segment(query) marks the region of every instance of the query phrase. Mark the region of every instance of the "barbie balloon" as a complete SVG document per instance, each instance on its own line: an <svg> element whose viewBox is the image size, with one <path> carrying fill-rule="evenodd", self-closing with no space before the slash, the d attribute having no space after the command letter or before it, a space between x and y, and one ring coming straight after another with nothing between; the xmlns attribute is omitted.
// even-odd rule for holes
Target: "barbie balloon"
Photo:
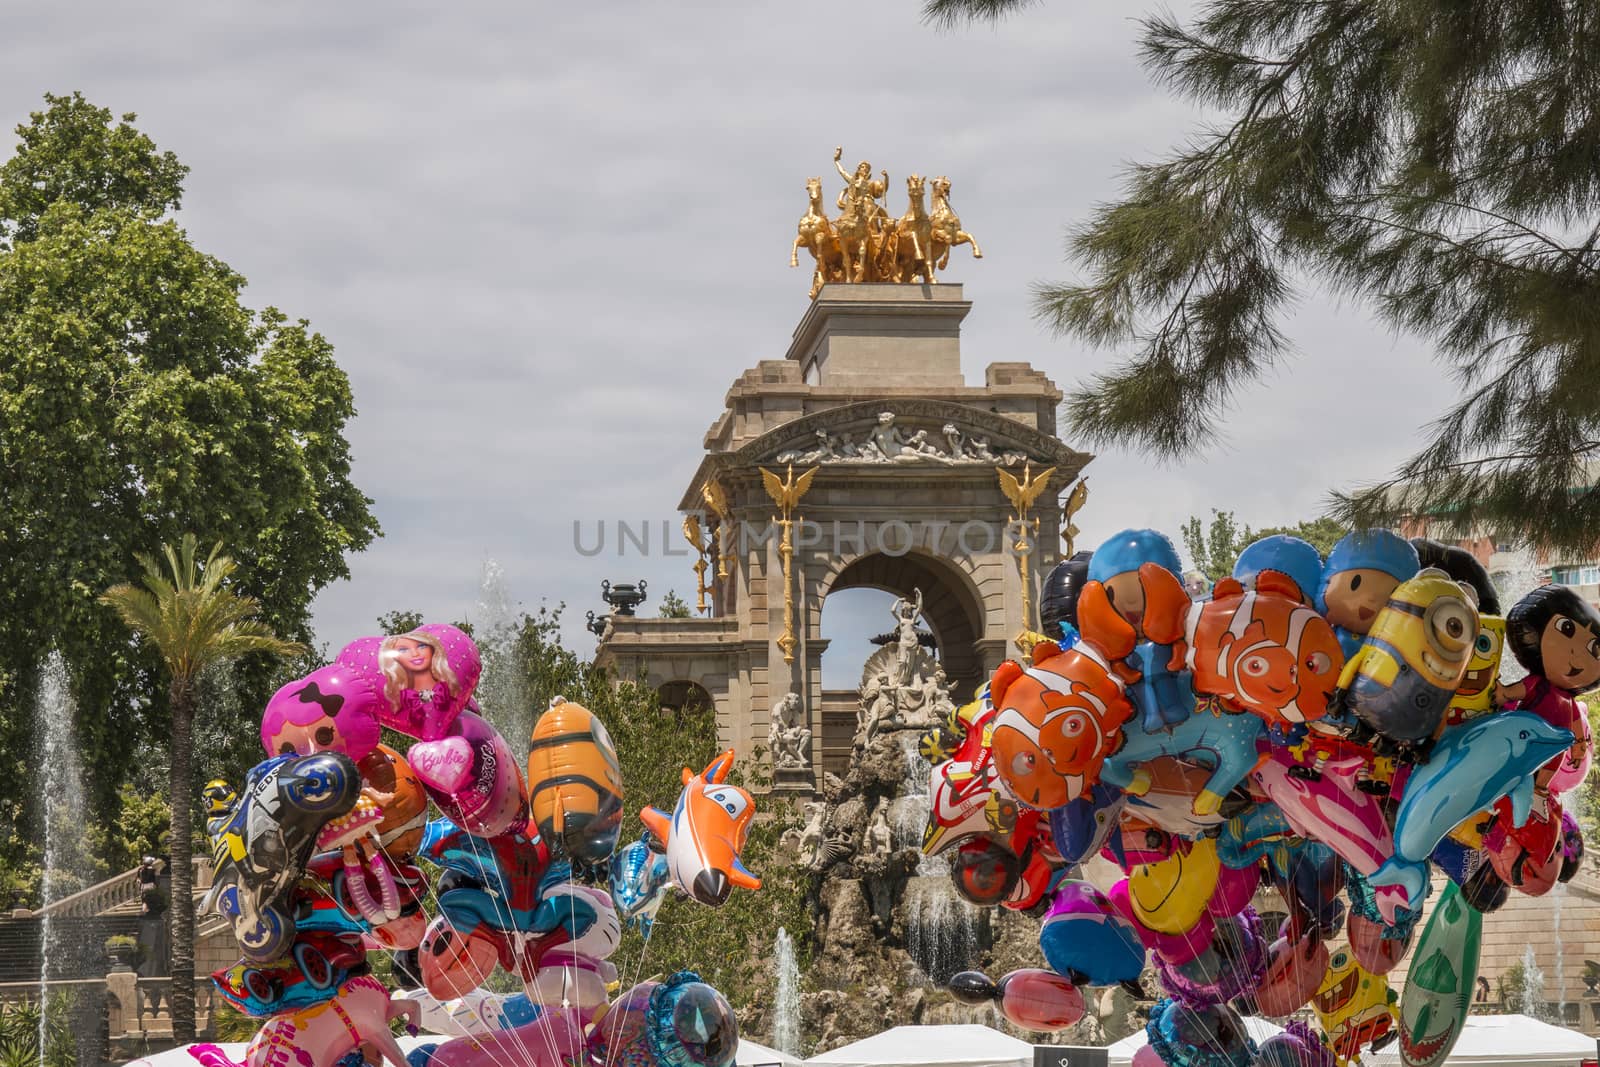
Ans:
<svg viewBox="0 0 1600 1067"><path fill-rule="evenodd" d="M437 741L447 736L457 715L468 708L481 673L481 660L475 642L460 629L446 624L426 624L406 634L377 638L363 638L348 644L339 654L335 662L383 679L381 724L424 741Z"/></svg>
<svg viewBox="0 0 1600 1067"><path fill-rule="evenodd" d="M490 724L470 712L461 712L452 724L449 735L437 741L414 743L406 755L411 767L441 811L461 828L479 836L492 837L509 832L520 832L527 824L527 798L522 772L505 741Z"/></svg>

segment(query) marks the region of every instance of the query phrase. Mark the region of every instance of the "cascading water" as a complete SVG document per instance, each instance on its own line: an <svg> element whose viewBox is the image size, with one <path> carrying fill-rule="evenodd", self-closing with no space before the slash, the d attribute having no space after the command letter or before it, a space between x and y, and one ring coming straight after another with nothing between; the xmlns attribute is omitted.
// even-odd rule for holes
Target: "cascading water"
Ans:
<svg viewBox="0 0 1600 1067"><path fill-rule="evenodd" d="M776 987L772 1036L775 1047L784 1054L800 1056L800 976L792 939L784 928L780 927L775 935L774 962L776 973Z"/></svg>
<svg viewBox="0 0 1600 1067"><path fill-rule="evenodd" d="M907 881L902 901L908 953L926 979L941 986L957 971L968 968L979 946L979 910L957 895L950 881L950 867L945 857L922 857L915 875ZM900 739L906 771L897 795L891 807L891 828L896 848L919 847L931 806L929 768L918 750L918 735L913 732L901 732Z"/></svg>
<svg viewBox="0 0 1600 1067"><path fill-rule="evenodd" d="M64 931L51 915L48 907L83 886L82 826L85 822L84 794L79 754L73 726L75 710L66 668L59 652L51 652L41 670L36 710L43 784L44 834L40 945L40 1007L38 1038L41 1067L46 1063L49 985L56 977L55 962L70 947L63 943Z"/></svg>

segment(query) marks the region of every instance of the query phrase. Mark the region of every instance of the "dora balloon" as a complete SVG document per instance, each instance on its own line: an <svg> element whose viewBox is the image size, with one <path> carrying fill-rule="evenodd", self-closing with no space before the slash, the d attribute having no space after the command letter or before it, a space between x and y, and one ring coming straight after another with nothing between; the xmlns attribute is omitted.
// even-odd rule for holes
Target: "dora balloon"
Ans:
<svg viewBox="0 0 1600 1067"><path fill-rule="evenodd" d="M1561 793L1584 781L1591 763L1591 732L1587 716L1574 697L1600 685L1600 613L1566 586L1550 585L1533 590L1513 607L1507 615L1507 641L1520 664L1529 672L1529 677L1497 691L1500 703L1536 714L1555 727L1572 731L1575 741L1559 763L1549 784L1550 791Z"/></svg>

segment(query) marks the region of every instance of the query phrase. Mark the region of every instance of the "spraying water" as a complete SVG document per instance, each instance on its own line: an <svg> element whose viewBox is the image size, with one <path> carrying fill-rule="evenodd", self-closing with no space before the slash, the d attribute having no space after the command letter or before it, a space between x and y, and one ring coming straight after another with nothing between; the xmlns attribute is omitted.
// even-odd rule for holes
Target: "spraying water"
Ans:
<svg viewBox="0 0 1600 1067"><path fill-rule="evenodd" d="M1523 959L1523 979L1520 994L1521 1003L1520 1012L1532 1018L1541 1018L1544 1014L1544 975L1537 965L1533 946L1530 942L1526 947Z"/></svg>
<svg viewBox="0 0 1600 1067"><path fill-rule="evenodd" d="M520 672L516 669L515 654L518 633L517 614L505 579L503 566L494 558L484 560L478 601L474 613L474 637L483 659L483 672L478 688L478 698L487 718L507 738L528 738L533 724L532 710L528 706Z"/></svg>
<svg viewBox="0 0 1600 1067"><path fill-rule="evenodd" d="M38 1043L41 1067L46 1063L49 983L57 977L55 961L64 952L63 931L48 910L50 905L83 887L82 831L85 806L79 755L73 724L75 709L65 665L59 653L52 651L42 667L37 702L37 735L40 740L40 766L43 772L44 832L41 935L40 1004Z"/></svg>
<svg viewBox="0 0 1600 1067"><path fill-rule="evenodd" d="M776 988L772 1039L778 1050L793 1056L800 1056L800 1021L799 1016L800 976L792 939L784 928L780 926L776 935L774 953L776 976Z"/></svg>

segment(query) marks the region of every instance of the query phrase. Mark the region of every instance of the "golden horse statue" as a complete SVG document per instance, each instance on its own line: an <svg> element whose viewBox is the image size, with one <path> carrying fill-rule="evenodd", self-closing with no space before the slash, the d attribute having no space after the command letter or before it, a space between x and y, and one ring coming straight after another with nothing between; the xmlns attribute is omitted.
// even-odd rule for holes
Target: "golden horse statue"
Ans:
<svg viewBox="0 0 1600 1067"><path fill-rule="evenodd" d="M949 203L950 181L946 176L937 176L932 181L932 221L934 254L937 270L946 269L952 248L964 244L971 244L974 259L982 259L984 254L973 236L961 229L961 220Z"/></svg>
<svg viewBox="0 0 1600 1067"><path fill-rule="evenodd" d="M936 284L934 265L936 259L932 219L927 208L925 194L925 178L913 173L907 179L909 209L898 221L893 232L892 250L886 280L908 283L918 276L924 284Z"/></svg>
<svg viewBox="0 0 1600 1067"><path fill-rule="evenodd" d="M791 249L791 268L798 266L798 253L801 247L807 247L814 257L815 267L810 295L814 299L824 283L845 280L846 265L843 251L838 237L824 210L821 177L811 177L806 182L809 202L808 211L797 223L797 235Z"/></svg>

